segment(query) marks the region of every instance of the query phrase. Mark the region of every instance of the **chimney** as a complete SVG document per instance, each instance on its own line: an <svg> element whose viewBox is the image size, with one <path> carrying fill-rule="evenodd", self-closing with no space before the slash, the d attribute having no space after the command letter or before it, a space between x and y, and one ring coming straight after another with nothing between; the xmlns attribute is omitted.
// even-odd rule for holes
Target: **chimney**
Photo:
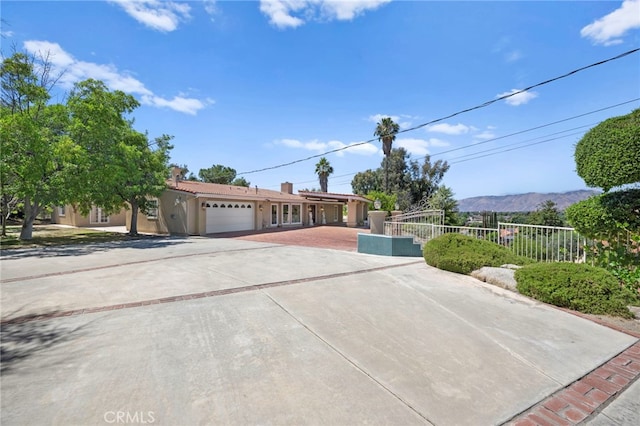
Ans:
<svg viewBox="0 0 640 426"><path fill-rule="evenodd" d="M293 194L293 184L289 182L285 182L281 184L281 191L282 193Z"/></svg>
<svg viewBox="0 0 640 426"><path fill-rule="evenodd" d="M175 183L176 188L178 186L178 182L182 179L182 170L181 168L177 166L173 166L171 169L171 178Z"/></svg>

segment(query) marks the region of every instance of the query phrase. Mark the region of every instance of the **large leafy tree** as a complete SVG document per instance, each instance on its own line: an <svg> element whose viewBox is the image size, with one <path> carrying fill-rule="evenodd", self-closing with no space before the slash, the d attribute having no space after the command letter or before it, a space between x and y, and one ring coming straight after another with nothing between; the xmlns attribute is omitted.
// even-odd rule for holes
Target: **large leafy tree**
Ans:
<svg viewBox="0 0 640 426"><path fill-rule="evenodd" d="M352 180L352 189L354 193L365 195L373 191L383 191L382 178L386 173L388 177L388 191L385 192L394 194L401 209L406 209L413 205L427 201L432 194L437 190L445 174L449 168L449 164L445 161L439 160L432 164L430 156L426 156L422 164L417 161L412 161L407 151L403 148L392 149L390 156L383 159L379 169L357 173Z"/></svg>
<svg viewBox="0 0 640 426"><path fill-rule="evenodd" d="M429 155L426 155L421 165L416 161L411 161L409 165L411 178L410 179L410 194L413 205L419 203L423 200L429 200L434 193L440 188L440 184L445 174L449 169L450 165L445 161L441 160L432 163Z"/></svg>
<svg viewBox="0 0 640 426"><path fill-rule="evenodd" d="M124 207L131 208L132 214L130 234L137 235L137 216L139 211L146 212L155 205L153 198L159 196L166 187L166 179L169 157L171 136L164 135L150 142L147 135L133 129L133 120L125 117L140 105L135 98L120 91L110 91L102 81L89 80L76 84L69 98L68 104L71 120L69 135L83 150L83 161L79 163L80 173L68 177L67 186L85 189L73 191L79 195L74 200L83 214L88 214L93 205L100 206L108 214L117 212Z"/></svg>
<svg viewBox="0 0 640 426"><path fill-rule="evenodd" d="M559 227L564 225L561 212L557 207L556 203L551 200L546 200L537 207L536 211L532 212L529 218L529 223L533 225Z"/></svg>
<svg viewBox="0 0 640 426"><path fill-rule="evenodd" d="M50 94L57 80L51 74L51 64L46 56L38 56L15 52L11 57L3 59L0 71L2 92L0 110L0 147L2 154L0 158L0 172L2 204L3 233L11 199L13 203L21 202L24 209L24 218L19 239L32 240L33 224L42 208L52 204L62 203L70 199L71 193L64 183L67 175L75 173L77 158L79 151L66 134L67 117L65 106L58 104L49 104Z"/></svg>
<svg viewBox="0 0 640 426"><path fill-rule="evenodd" d="M374 133L382 143L383 153L387 159L391 154L393 141L395 141L399 129L399 125L393 121L393 119L389 117L383 117L377 124ZM389 183L388 170L385 166L385 191L389 191Z"/></svg>
<svg viewBox="0 0 640 426"><path fill-rule="evenodd" d="M330 164L328 160L323 156L315 166L315 172L318 176L321 189L321 192L328 192L328 178L334 171L333 167Z"/></svg>
<svg viewBox="0 0 640 426"><path fill-rule="evenodd" d="M382 177L380 173L380 169L373 170L368 169L366 171L357 173L352 180L351 184L353 193L361 195L365 195L371 192L375 191L379 191L382 187L381 180L382 182Z"/></svg>
<svg viewBox="0 0 640 426"><path fill-rule="evenodd" d="M209 168L204 169L200 169L198 174L200 178L203 182L211 183L224 184L232 184L232 183L236 177L236 170L230 167L219 164L216 164Z"/></svg>
<svg viewBox="0 0 640 426"><path fill-rule="evenodd" d="M428 205L431 209L435 209L444 211L444 225L458 225L460 222L458 215L458 204L454 197L453 191L448 187L442 184L428 199Z"/></svg>
<svg viewBox="0 0 640 426"><path fill-rule="evenodd" d="M577 173L585 182L589 186L602 188L605 192L615 187L640 182L640 108L627 115L611 118L602 122L585 134L575 147L575 157Z"/></svg>

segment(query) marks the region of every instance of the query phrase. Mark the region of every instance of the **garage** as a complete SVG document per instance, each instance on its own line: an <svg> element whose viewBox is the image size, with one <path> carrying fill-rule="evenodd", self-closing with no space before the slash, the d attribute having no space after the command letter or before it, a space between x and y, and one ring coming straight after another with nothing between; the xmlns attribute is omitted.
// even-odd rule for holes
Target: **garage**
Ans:
<svg viewBox="0 0 640 426"><path fill-rule="evenodd" d="M255 208L254 203L224 200L219 201L208 201L206 204L206 234L215 233L251 230L255 230L254 223L254 214Z"/></svg>

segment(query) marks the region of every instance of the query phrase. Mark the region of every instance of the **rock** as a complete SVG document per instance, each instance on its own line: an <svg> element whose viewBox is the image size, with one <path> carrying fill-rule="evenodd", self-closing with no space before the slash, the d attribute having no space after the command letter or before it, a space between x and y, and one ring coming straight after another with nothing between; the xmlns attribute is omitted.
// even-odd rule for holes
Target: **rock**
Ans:
<svg viewBox="0 0 640 426"><path fill-rule="evenodd" d="M505 267L483 267L474 271L470 275L475 278L488 283L510 290L516 291L516 282L514 276L515 270ZM512 267L516 265L508 265Z"/></svg>

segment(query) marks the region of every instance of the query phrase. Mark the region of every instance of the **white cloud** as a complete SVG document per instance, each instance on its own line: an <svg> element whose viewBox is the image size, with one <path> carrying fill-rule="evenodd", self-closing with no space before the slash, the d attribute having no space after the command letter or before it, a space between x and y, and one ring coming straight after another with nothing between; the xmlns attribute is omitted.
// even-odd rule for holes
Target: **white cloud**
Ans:
<svg viewBox="0 0 640 426"><path fill-rule="evenodd" d="M218 10L216 4L216 0L203 0L203 3L205 11L212 17L211 19L213 20L213 16L217 15Z"/></svg>
<svg viewBox="0 0 640 426"><path fill-rule="evenodd" d="M260 11L269 17L269 22L273 25L279 28L295 28L311 20L351 20L355 17L369 10L373 10L386 3L392 0L260 0Z"/></svg>
<svg viewBox="0 0 640 426"><path fill-rule="evenodd" d="M518 50L514 50L505 54L505 60L508 62L514 62L522 58L523 57L522 53Z"/></svg>
<svg viewBox="0 0 640 426"><path fill-rule="evenodd" d="M479 140L487 140L492 139L496 137L495 133L491 132L488 127L488 130L486 130L480 133L473 136L474 139Z"/></svg>
<svg viewBox="0 0 640 426"><path fill-rule="evenodd" d="M527 103L538 96L537 92L531 92L528 91L516 94L505 99L505 102L509 105L513 106L517 106L522 105ZM510 95L514 93L519 92L519 89L512 89L511 91L498 94L495 98L499 98Z"/></svg>
<svg viewBox="0 0 640 426"><path fill-rule="evenodd" d="M399 125L400 129L405 129L411 127L413 120L419 118L413 116L404 114L400 115L375 114L368 117L366 120L377 124L379 122L384 118L390 118Z"/></svg>
<svg viewBox="0 0 640 426"><path fill-rule="evenodd" d="M168 100L158 96L146 96L142 96L141 102L144 104L159 107L165 107L181 112L192 115L196 115L199 110L204 108L208 105L214 103L211 99L204 102L200 100L192 98L187 98L180 96L176 96L172 99Z"/></svg>
<svg viewBox="0 0 640 426"><path fill-rule="evenodd" d="M179 3L169 1L151 0L109 0L113 3L117 4L129 15L139 22L152 29L164 32L168 32L176 30L180 22L189 19L191 9L189 5L183 2Z"/></svg>
<svg viewBox="0 0 640 426"><path fill-rule="evenodd" d="M465 125L460 123L453 125L445 123L440 123L428 127L426 130L429 132L435 132L447 134L452 135L457 135L464 134L468 133L471 129L471 127Z"/></svg>
<svg viewBox="0 0 640 426"><path fill-rule="evenodd" d="M336 155L341 156L348 152L349 153L361 155L372 155L378 152L380 149L371 143L354 142L347 144L340 141L334 140L326 142L321 142L317 140L312 140L307 142L303 142L295 139L281 139L274 142L277 145L283 145L292 148L303 149L320 153L340 149L340 151L336 152Z"/></svg>
<svg viewBox="0 0 640 426"><path fill-rule="evenodd" d="M75 83L89 78L103 81L111 90L119 90L129 94L140 95L142 103L150 106L171 108L176 111L194 115L201 109L214 102L210 98L204 101L179 95L169 100L156 95L140 81L128 73L120 71L112 64L100 64L78 60L64 50L59 44L46 41L31 40L24 43L25 50L32 54L46 57L52 66L53 75L62 74L58 82L68 90Z"/></svg>
<svg viewBox="0 0 640 426"><path fill-rule="evenodd" d="M601 44L607 46L623 43L621 37L630 30L640 28L640 0L624 0L620 8L597 20L581 29L580 35L585 38L590 38L594 44Z"/></svg>
<svg viewBox="0 0 640 426"><path fill-rule="evenodd" d="M0 31L0 35L1 37L5 37L9 38L13 36L14 34L14 32L12 31Z"/></svg>
<svg viewBox="0 0 640 426"><path fill-rule="evenodd" d="M443 140L438 139L434 138L427 140L412 138L403 138L401 139L397 139L394 142L394 147L400 147L404 148L407 152L413 155L423 156L429 154L429 147L442 147L449 146L449 143Z"/></svg>

